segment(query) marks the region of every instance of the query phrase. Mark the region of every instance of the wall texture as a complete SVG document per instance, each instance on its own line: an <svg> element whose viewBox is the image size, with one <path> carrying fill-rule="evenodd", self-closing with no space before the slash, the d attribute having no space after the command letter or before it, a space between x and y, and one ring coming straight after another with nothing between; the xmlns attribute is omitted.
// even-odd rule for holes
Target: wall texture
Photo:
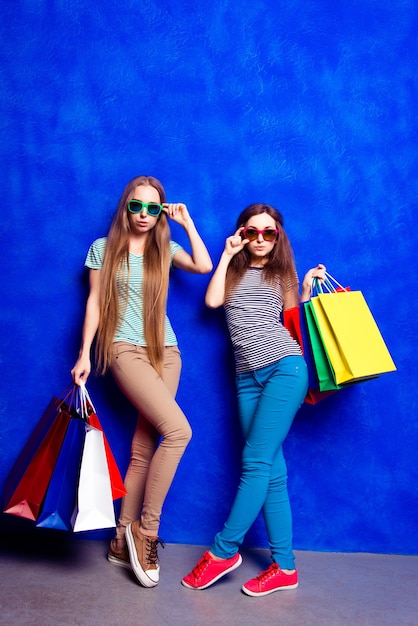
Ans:
<svg viewBox="0 0 418 626"><path fill-rule="evenodd" d="M0 8L1 108L0 164L2 193L1 246L2 266L1 319L0 485L52 394L65 388L78 351L87 285L83 262L91 240L106 234L118 197L129 178L140 173L154 174L164 182L170 200L186 202L216 262L240 210L255 200L272 203L282 210L301 274L321 260L340 281L364 292L398 367L397 372L341 392L315 407L302 407L286 444L294 518L295 547L301 549L418 554L417 383L414 354L418 340L414 299L417 241L414 213L417 208L417 8L413 0L290 1L192 0L14 0ZM208 543L229 510L236 484L241 443L237 428L231 354L222 311L206 311L203 300L208 278L175 273L170 290L170 313L183 354L184 368L178 399L193 425L194 437L183 460L165 506L161 534L167 542ZM89 387L122 470L126 468L135 415L108 378L92 379ZM246 537L250 545L266 546L263 524L259 519ZM2 516L1 524L20 528L20 519ZM184 234L173 225L173 238L185 244Z"/></svg>

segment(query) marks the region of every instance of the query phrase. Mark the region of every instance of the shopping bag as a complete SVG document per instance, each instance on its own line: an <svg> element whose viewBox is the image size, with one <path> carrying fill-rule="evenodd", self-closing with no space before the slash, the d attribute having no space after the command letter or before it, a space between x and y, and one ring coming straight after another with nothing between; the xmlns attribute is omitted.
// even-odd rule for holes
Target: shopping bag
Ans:
<svg viewBox="0 0 418 626"><path fill-rule="evenodd" d="M337 385L342 384L356 382L373 378L383 373L395 371L396 367L388 350L378 327L361 291L344 291L338 292L321 293L310 300L312 311L334 374L334 379Z"/></svg>
<svg viewBox="0 0 418 626"><path fill-rule="evenodd" d="M127 492L115 459L106 436L104 432L90 396L84 383L80 385L81 402L88 416L87 418L90 425L102 431L104 439L104 443L111 483L113 500L123 497Z"/></svg>
<svg viewBox="0 0 418 626"><path fill-rule="evenodd" d="M304 352L303 340L301 332L301 318L300 305L287 309L283 310L283 324L287 329L291 335L293 339L297 341L301 348L302 352Z"/></svg>
<svg viewBox="0 0 418 626"><path fill-rule="evenodd" d="M110 478L105 450L103 432L87 424L81 464L77 494L77 502L72 521L74 532L107 528L116 526Z"/></svg>
<svg viewBox="0 0 418 626"><path fill-rule="evenodd" d="M319 279L314 278L312 286L312 296L310 300L302 304L306 326L306 334L307 338L305 343L308 347L308 355L311 355L318 382L319 390L319 394L326 396L342 388L342 386L336 384L332 367L323 343L312 307L312 299L316 297L319 293L323 293L324 287L329 291L350 291L350 287L344 287L327 274L324 282L319 281ZM303 330L305 325L300 325Z"/></svg>
<svg viewBox="0 0 418 626"><path fill-rule="evenodd" d="M54 395L45 409L36 426L30 435L23 448L12 467L5 481L4 488L4 508L6 508L23 475L34 455L57 415L63 402L63 398L55 397Z"/></svg>
<svg viewBox="0 0 418 626"><path fill-rule="evenodd" d="M77 490L82 455L86 429L85 423L81 418L73 417L70 422L48 487L42 509L36 523L37 527L50 528L60 530L72 530L71 521L76 502Z"/></svg>
<svg viewBox="0 0 418 626"><path fill-rule="evenodd" d="M303 349L304 357L308 367L309 385L307 395L304 402L310 404L315 404L331 395L337 391L337 388L328 386L329 388L325 389L321 388L319 379L315 364L311 341L308 329L306 309L306 303L300 303L300 316L301 322L300 326L303 345Z"/></svg>
<svg viewBox="0 0 418 626"><path fill-rule="evenodd" d="M312 308L312 299L304 304L304 310L309 336L309 340L318 380L319 388L321 392L330 391L335 391L339 388L335 381L333 372L329 362L327 353L325 350Z"/></svg>
<svg viewBox="0 0 418 626"><path fill-rule="evenodd" d="M307 365L308 373L308 390L304 402L308 404L315 404L335 391L328 391L320 390L318 377L316 371L311 347L310 343L305 313L304 308L306 303L302 303L298 306L287 309L283 312L283 321L284 325L289 331L293 338L299 343Z"/></svg>
<svg viewBox="0 0 418 626"><path fill-rule="evenodd" d="M63 400L53 398L47 408L11 471L10 479L8 483L7 496L5 502L4 512L35 521L39 512L62 445L70 419L69 409ZM11 491L10 484L14 484ZM41 432L43 435L40 440Z"/></svg>
<svg viewBox="0 0 418 626"><path fill-rule="evenodd" d="M115 459L106 436L96 413L94 412L89 415L89 424L94 427L103 432L104 443L107 463L108 465L113 500L120 498L127 494L125 486Z"/></svg>

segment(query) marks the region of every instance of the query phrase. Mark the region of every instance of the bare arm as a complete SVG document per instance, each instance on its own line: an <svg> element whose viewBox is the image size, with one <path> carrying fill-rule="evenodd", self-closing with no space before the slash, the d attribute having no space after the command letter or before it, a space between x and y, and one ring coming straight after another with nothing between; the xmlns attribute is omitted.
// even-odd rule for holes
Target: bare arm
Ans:
<svg viewBox="0 0 418 626"><path fill-rule="evenodd" d="M300 300L299 292L299 288L298 284L291 289L283 294L283 310L285 310L299 306Z"/></svg>
<svg viewBox="0 0 418 626"><path fill-rule="evenodd" d="M238 253L248 243L247 239L242 240L240 235L241 229L240 227L233 236L226 238L225 247L217 267L209 283L205 298L206 305L211 308L217 308L223 305L225 300L225 286L226 276L229 264L234 255Z"/></svg>
<svg viewBox="0 0 418 626"><path fill-rule="evenodd" d="M316 277L323 281L325 278L326 267L322 264L318 264L317 267L310 269L305 275L302 285L302 291L300 301L303 302L307 301L311 298L312 290L313 279Z"/></svg>
<svg viewBox="0 0 418 626"><path fill-rule="evenodd" d="M191 255L184 250L176 252L173 258L173 264L178 268L193 273L205 274L212 270L212 261L205 245L198 232L185 204L179 203L174 204L168 204L164 205L164 209L171 219L183 226L188 236L191 247Z"/></svg>
<svg viewBox="0 0 418 626"><path fill-rule="evenodd" d="M90 270L89 278L90 284L90 289L89 296L87 300L86 309L82 333L82 340L78 359L71 372L74 383L79 385L81 381L86 382L91 370L91 364L90 353L92 344L98 327L100 314L100 270Z"/></svg>

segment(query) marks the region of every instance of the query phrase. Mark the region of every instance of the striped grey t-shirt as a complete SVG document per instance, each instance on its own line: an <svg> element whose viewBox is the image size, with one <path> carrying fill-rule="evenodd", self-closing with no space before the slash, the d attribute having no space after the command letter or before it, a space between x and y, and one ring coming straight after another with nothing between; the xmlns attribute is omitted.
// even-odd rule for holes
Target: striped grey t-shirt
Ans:
<svg viewBox="0 0 418 626"><path fill-rule="evenodd" d="M234 351L237 374L248 372L265 367L287 356L296 356L302 354L299 345L291 336L288 330L283 326L280 318L283 305L282 293L279 281L274 286L267 284L263 278L263 272L261 268L249 267L240 283L224 304L226 319Z"/></svg>
<svg viewBox="0 0 418 626"><path fill-rule="evenodd" d="M141 346L146 346L143 327L143 310L142 306L143 298L143 256L129 253L129 278L127 267L121 267L117 272L116 280L119 298L120 319L113 342L123 341ZM89 249L85 263L86 268L100 270L102 267L106 244L106 237L94 241ZM177 339L167 315L165 321L165 346L171 346L177 345ZM183 248L171 240L170 244L171 252L171 260L176 252ZM128 298L126 308L126 290L128 290Z"/></svg>

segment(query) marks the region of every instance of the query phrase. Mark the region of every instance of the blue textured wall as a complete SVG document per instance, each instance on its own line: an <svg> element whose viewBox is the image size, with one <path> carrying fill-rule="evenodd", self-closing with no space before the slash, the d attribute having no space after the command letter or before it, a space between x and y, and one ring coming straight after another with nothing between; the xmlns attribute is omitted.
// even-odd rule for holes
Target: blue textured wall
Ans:
<svg viewBox="0 0 418 626"><path fill-rule="evenodd" d="M163 179L170 200L186 202L216 262L239 211L251 201L269 202L282 209L301 273L321 260L340 281L364 292L398 367L397 372L342 392L315 407L302 407L286 445L294 514L295 547L299 549L418 553L418 443L416 351L417 337L415 293L417 239L414 212L417 207L417 9L414 0L361 0L339 3L332 0L247 1L157 0L17 0L2 4L0 26L2 131L0 138L0 163L2 194L1 245L2 262L1 321L0 484L4 479L50 396L65 388L78 351L86 291L85 252L93 239L106 233L121 190L134 174L149 173ZM236 484L241 442L237 430L231 355L222 312L205 310L203 299L208 279L176 272L171 285L170 312L183 352L184 368L178 399L194 427L194 437L182 462L165 507L161 535L166 541L208 544L230 507ZM91 381L90 389L121 467L125 470L135 416L109 379ZM267 545L261 519L248 534L249 544ZM20 519L3 516L1 524L20 525ZM184 244L184 235L173 225L173 237Z"/></svg>

